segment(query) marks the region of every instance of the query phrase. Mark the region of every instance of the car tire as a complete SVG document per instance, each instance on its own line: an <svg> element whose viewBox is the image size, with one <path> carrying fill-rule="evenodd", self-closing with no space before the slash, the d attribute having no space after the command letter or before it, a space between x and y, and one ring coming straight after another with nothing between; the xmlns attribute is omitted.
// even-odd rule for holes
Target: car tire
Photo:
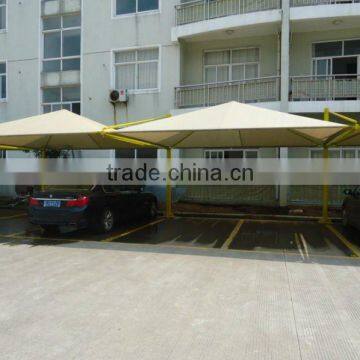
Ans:
<svg viewBox="0 0 360 360"><path fill-rule="evenodd" d="M147 218L150 219L154 219L156 218L158 214L158 210L156 201L150 201L147 208Z"/></svg>
<svg viewBox="0 0 360 360"><path fill-rule="evenodd" d="M343 208L342 215L342 225L345 227L349 227L349 221L347 211L344 209Z"/></svg>
<svg viewBox="0 0 360 360"><path fill-rule="evenodd" d="M115 216L114 211L109 208L104 208L101 214L101 215L95 224L95 228L96 232L101 233L107 233L112 231L115 225Z"/></svg>
<svg viewBox="0 0 360 360"><path fill-rule="evenodd" d="M56 225L41 225L41 227L44 231L46 233L51 234L55 234L59 232L59 227Z"/></svg>

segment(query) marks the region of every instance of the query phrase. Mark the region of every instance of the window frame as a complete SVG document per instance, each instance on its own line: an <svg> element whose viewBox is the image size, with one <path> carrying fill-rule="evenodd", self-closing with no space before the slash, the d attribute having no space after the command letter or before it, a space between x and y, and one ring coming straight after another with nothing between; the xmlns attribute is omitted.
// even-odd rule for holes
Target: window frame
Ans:
<svg viewBox="0 0 360 360"><path fill-rule="evenodd" d="M158 66L157 71L158 72L157 77L157 87L149 89L128 89L128 94L132 94L134 95L138 94L161 93L161 68L162 49L161 45L151 45L153 46L123 48L111 50L111 56L112 70L111 87L118 90L116 82L116 71L118 66L121 66L121 64L135 64L135 85L138 86L137 81L137 64L141 63L156 62L156 60L140 61L139 63L136 56L135 62L120 63L116 63L116 54L120 52L133 51L137 51L154 49L158 49L158 58L157 62Z"/></svg>
<svg viewBox="0 0 360 360"><path fill-rule="evenodd" d="M146 149L147 150L152 150L156 151L156 157L140 157L139 154L139 150L145 150L145 149L140 149L134 148L136 149L132 149L133 153L131 157L127 157L117 156L117 150L114 150L113 157L116 159L141 159L158 159L159 157L159 150L161 149L156 149L150 148ZM119 150L121 150L120 148Z"/></svg>
<svg viewBox="0 0 360 360"><path fill-rule="evenodd" d="M124 14L117 14L116 12L117 4L117 0L112 0L112 19L116 19L130 17L148 15L161 14L161 12L162 0L158 0L158 9L143 11L138 12L138 0L136 0L136 12L132 13Z"/></svg>
<svg viewBox="0 0 360 360"><path fill-rule="evenodd" d="M5 8L5 26L4 28L0 28L0 33L4 33L7 32L8 26L8 0L5 0L5 3L0 5L0 8Z"/></svg>
<svg viewBox="0 0 360 360"><path fill-rule="evenodd" d="M235 82L248 81L260 78L261 70L261 50L260 46L245 46L247 47L233 48L218 49L204 50L203 53L203 84L211 84L224 83L223 81L219 82L218 81L212 82L206 82L206 69L208 68L215 67L216 69L219 67L228 67L229 71L229 80L224 82ZM240 80L236 80L232 79L233 66L238 66L243 64L245 73L245 65L257 65L258 74L257 78L252 78ZM257 49L259 54L258 61L254 62L238 63L232 63L233 53L234 51L243 50L249 50L252 49ZM207 65L205 63L205 57L207 53L218 52L223 52L225 51L229 51L229 64Z"/></svg>
<svg viewBox="0 0 360 360"><path fill-rule="evenodd" d="M54 106L61 106L62 110L64 105L70 105L70 111L74 110L73 109L73 104L79 104L80 106L80 115L82 110L81 105L81 85L78 85L74 86L64 86L48 87L42 88L42 94L41 103L42 113L46 113L44 111L44 107L46 106L50 106L51 108L51 112L54 111L58 111L53 109ZM43 99L43 91L47 89L51 89L52 88L60 88L60 102L44 102ZM76 101L63 101L63 89L66 88L70 88L73 87L78 87L80 91L80 100Z"/></svg>
<svg viewBox="0 0 360 360"><path fill-rule="evenodd" d="M340 156L338 159L347 159L349 158L345 158L343 155L345 151L354 151L355 155L354 159L356 159L360 158L360 148L358 147L331 147L330 149L329 147L329 152L334 151L338 151ZM310 148L308 153L308 157L311 159L321 159L322 157L317 158L312 156L313 153L318 153L323 152L323 149L317 148Z"/></svg>
<svg viewBox="0 0 360 360"><path fill-rule="evenodd" d="M0 58L0 64L5 64L5 73L0 73L0 78L3 77L5 77L5 88L6 86L5 98L2 98L0 92L0 103L9 101L8 100L8 64L7 60L1 60Z"/></svg>
<svg viewBox="0 0 360 360"><path fill-rule="evenodd" d="M77 13L69 15L58 15L46 17L42 18L42 51L41 72L46 73L68 71L81 71L81 57L82 35L82 23L80 26L76 26L65 28L63 26L63 18L67 16L74 16L79 15L82 22L82 18L80 13ZM63 33L67 31L72 31L75 30L80 30L80 55L63 56ZM50 58L45 58L45 34L60 33L60 57ZM51 18L60 17L61 24L59 28L56 29L44 30L43 25L43 19ZM63 70L63 64L64 60L80 60L80 69L76 70ZM50 71L44 72L44 63L51 61L60 61L60 70L56 71Z"/></svg>
<svg viewBox="0 0 360 360"><path fill-rule="evenodd" d="M204 158L206 159L213 160L217 159L218 160L224 160L225 158L225 152L233 152L242 151L243 153L243 157L238 159L255 159L255 158L251 158L246 156L247 152L254 152L258 153L256 158L259 158L259 150L258 148L230 149L223 149L219 148L221 149L205 149L203 153ZM211 153L215 153L222 154L222 156L218 157L211 157ZM232 158L230 159L234 159L236 158ZM206 156L209 155L208 157Z"/></svg>
<svg viewBox="0 0 360 360"><path fill-rule="evenodd" d="M322 75L315 74L317 73L315 64L316 64L318 60L327 60L330 64L328 70L330 73L325 76L329 76L328 77L334 76L332 73L333 63L333 59L341 58L356 57L357 57L358 61L358 78L360 78L360 53L358 54L345 55L345 42L349 41L360 40L360 38L347 38L349 39L344 39L315 41L311 43L311 75L317 77ZM342 44L342 51L341 55L324 56L320 57L316 57L314 53L314 49L317 44L326 43L330 43L333 42L341 42Z"/></svg>

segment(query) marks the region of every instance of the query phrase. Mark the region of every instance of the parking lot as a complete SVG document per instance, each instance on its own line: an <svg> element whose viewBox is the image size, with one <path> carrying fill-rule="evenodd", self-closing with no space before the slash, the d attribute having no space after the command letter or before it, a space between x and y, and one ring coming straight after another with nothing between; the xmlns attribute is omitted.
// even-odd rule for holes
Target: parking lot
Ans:
<svg viewBox="0 0 360 360"><path fill-rule="evenodd" d="M186 359L310 359L359 359L360 327L360 262L355 242L357 235L336 225L329 227L316 223L302 222L255 221L236 219L177 218L169 220L162 218L149 222L131 224L117 228L112 234L98 236L86 230L49 237L38 228L29 225L25 213L9 212L0 216L0 309L0 346L3 359L141 359L145 360Z"/></svg>
<svg viewBox="0 0 360 360"><path fill-rule="evenodd" d="M55 235L46 234L41 228L28 223L26 213L14 211L2 211L0 218L0 243L11 243L24 242L34 245L41 245L88 241L105 242L117 242L131 244L149 244L157 246L163 245L181 247L190 247L202 249L219 249L235 251L243 251L298 254L304 261L317 256L349 257L353 258L360 257L359 243L359 233L354 229L345 229L339 224L324 225L316 222L302 221L246 220L240 219L176 217L172 219L159 218L151 221L136 222L119 226L110 234L95 235L88 230L75 231L64 231Z"/></svg>

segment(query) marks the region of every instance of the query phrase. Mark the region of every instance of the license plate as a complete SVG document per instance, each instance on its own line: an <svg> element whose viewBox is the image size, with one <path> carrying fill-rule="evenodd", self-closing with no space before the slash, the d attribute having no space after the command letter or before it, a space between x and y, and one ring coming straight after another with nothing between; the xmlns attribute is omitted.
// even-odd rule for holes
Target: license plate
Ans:
<svg viewBox="0 0 360 360"><path fill-rule="evenodd" d="M46 200L45 199L43 207L44 206L45 207L53 207L60 208L61 206L61 201L59 200Z"/></svg>

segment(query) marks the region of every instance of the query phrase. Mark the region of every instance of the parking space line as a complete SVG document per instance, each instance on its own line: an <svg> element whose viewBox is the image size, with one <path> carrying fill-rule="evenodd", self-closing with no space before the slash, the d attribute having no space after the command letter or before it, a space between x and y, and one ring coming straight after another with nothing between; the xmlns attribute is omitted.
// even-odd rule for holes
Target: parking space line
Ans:
<svg viewBox="0 0 360 360"><path fill-rule="evenodd" d="M302 249L301 248L301 247L299 239L299 237L298 233L296 233L294 234L295 240L295 242L302 258L304 261L305 259Z"/></svg>
<svg viewBox="0 0 360 360"><path fill-rule="evenodd" d="M234 228L227 239L226 240L222 246L221 249L229 249L229 247L235 238L243 224L244 224L244 220L239 220Z"/></svg>
<svg viewBox="0 0 360 360"><path fill-rule="evenodd" d="M21 235L25 235L26 233L26 231L22 231L20 232L9 234L1 234L0 237L9 238L16 237Z"/></svg>
<svg viewBox="0 0 360 360"><path fill-rule="evenodd" d="M333 225L329 224L325 226L343 243L356 257L360 257L360 250L359 250L347 240L345 236L338 231Z"/></svg>
<svg viewBox="0 0 360 360"><path fill-rule="evenodd" d="M160 223L166 220L163 218L153 222L140 226L125 232L120 234L109 237L103 240L100 241L103 242L111 242L117 239L124 237L133 233L141 230L146 228Z"/></svg>
<svg viewBox="0 0 360 360"><path fill-rule="evenodd" d="M0 220L8 220L17 218L26 217L27 215L27 213L22 213L20 214L13 215L9 216L6 216L0 217Z"/></svg>
<svg viewBox="0 0 360 360"><path fill-rule="evenodd" d="M309 254L308 250L307 243L303 234L301 233L300 232L299 236L304 248L305 254L307 258L309 258Z"/></svg>

